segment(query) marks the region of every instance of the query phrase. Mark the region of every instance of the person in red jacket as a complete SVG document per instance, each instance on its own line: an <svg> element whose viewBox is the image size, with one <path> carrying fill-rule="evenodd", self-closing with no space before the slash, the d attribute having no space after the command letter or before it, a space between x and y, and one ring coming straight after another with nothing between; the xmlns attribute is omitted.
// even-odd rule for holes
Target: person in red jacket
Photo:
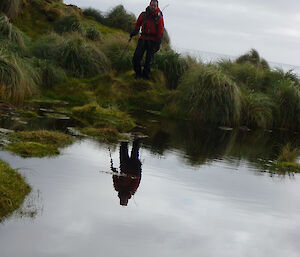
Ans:
<svg viewBox="0 0 300 257"><path fill-rule="evenodd" d="M150 77L151 64L153 60L154 54L156 52L159 50L162 39L164 28L164 24L163 17L162 13L158 7L158 0L151 0L150 5L146 9L146 11L141 13L138 18L136 22L135 28L130 35L131 38L139 33L141 27L142 32L137 45L133 58L133 67L136 73L135 78L140 78L149 79ZM142 70L141 63L143 56L146 51L146 58L143 71Z"/></svg>

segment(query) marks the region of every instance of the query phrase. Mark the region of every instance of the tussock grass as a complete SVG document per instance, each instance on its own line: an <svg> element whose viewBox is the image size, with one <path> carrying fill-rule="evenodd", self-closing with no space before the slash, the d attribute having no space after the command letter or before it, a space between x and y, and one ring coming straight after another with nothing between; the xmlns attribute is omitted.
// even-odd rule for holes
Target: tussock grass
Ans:
<svg viewBox="0 0 300 257"><path fill-rule="evenodd" d="M193 62L192 59L186 58L184 58L179 54L173 51L169 51L165 52L160 52L155 55L153 63L153 68L156 68L164 72L165 75L167 80L167 84L169 89L174 89L177 87L179 80L183 74L187 71Z"/></svg>
<svg viewBox="0 0 300 257"><path fill-rule="evenodd" d="M123 112L122 112L115 108L103 108L96 104L90 104L78 107L74 107L72 110L74 117L80 120L89 126L93 126L99 128L107 127L110 128L116 128L119 132L124 132L128 131L134 127L135 127L135 123L129 115Z"/></svg>
<svg viewBox="0 0 300 257"><path fill-rule="evenodd" d="M268 96L264 94L259 92L255 92L251 90L242 90L242 101L241 120L241 124L251 128L268 128L272 127L273 117L273 110L275 107L274 102Z"/></svg>
<svg viewBox="0 0 300 257"><path fill-rule="evenodd" d="M4 149L12 152L23 157L39 157L54 156L59 154L60 153L56 146L43 144L34 142L13 142L6 146Z"/></svg>
<svg viewBox="0 0 300 257"><path fill-rule="evenodd" d="M24 40L22 35L20 31L15 27L11 24L7 16L3 15L0 15L0 36L1 36L8 39L10 41L17 44L19 46L23 48L25 48Z"/></svg>
<svg viewBox="0 0 300 257"><path fill-rule="evenodd" d="M70 16L65 16L59 19L55 24L54 28L57 33L73 32L77 32L81 33L83 32L83 28L81 23L80 22L79 18L75 15L68 15Z"/></svg>
<svg viewBox="0 0 300 257"><path fill-rule="evenodd" d="M126 11L123 5L118 5L108 12L105 18L105 25L115 28L121 29L129 33L133 30L135 25L136 19L135 15Z"/></svg>
<svg viewBox="0 0 300 257"><path fill-rule="evenodd" d="M104 20L105 18L103 14L99 10L92 8L87 8L83 10L83 15L86 16L92 17L98 22L104 24Z"/></svg>
<svg viewBox="0 0 300 257"><path fill-rule="evenodd" d="M21 8L21 1L19 0L2 0L0 3L0 13L4 13L5 14L9 17L12 18L16 16L19 12Z"/></svg>
<svg viewBox="0 0 300 257"><path fill-rule="evenodd" d="M80 132L89 136L94 137L104 142L116 142L124 137L115 129L113 128L97 128L88 127L80 129Z"/></svg>
<svg viewBox="0 0 300 257"><path fill-rule="evenodd" d="M91 77L96 75L102 72L107 72L110 68L110 63L104 53L93 45L86 42L80 37L76 36L69 38L66 42L62 43L59 50L59 54L57 58L58 63L72 76L79 78L87 77Z"/></svg>
<svg viewBox="0 0 300 257"><path fill-rule="evenodd" d="M241 94L239 89L234 82L219 69L214 66L197 65L185 74L180 83L178 89L181 93L181 97L178 103L183 111L194 121L221 125L232 126L239 123L241 106Z"/></svg>
<svg viewBox="0 0 300 257"><path fill-rule="evenodd" d="M39 81L39 76L34 70L32 66L28 61L24 60L17 56L10 55L6 52L0 49L0 95L2 99L11 100L16 101L14 102L22 103L25 97L32 95Z"/></svg>
<svg viewBox="0 0 300 257"><path fill-rule="evenodd" d="M300 155L300 149L296 148L293 148L291 144L289 143L285 145L284 145L279 156L277 160L279 162L292 162L294 163L299 155Z"/></svg>
<svg viewBox="0 0 300 257"><path fill-rule="evenodd" d="M300 129L300 90L299 86L289 79L282 79L274 86L271 92L272 97L273 96L274 100L279 111L277 114L276 125L283 128L292 129Z"/></svg>
<svg viewBox="0 0 300 257"><path fill-rule="evenodd" d="M93 41L97 41L101 40L101 36L102 38L100 31L97 30L97 28L90 26L91 27L87 27L85 30L85 37Z"/></svg>
<svg viewBox="0 0 300 257"><path fill-rule="evenodd" d="M6 163L0 160L0 222L15 210L18 209L23 202L26 196L31 190L30 186L26 183L23 177L13 169Z"/></svg>
<svg viewBox="0 0 300 257"><path fill-rule="evenodd" d="M269 69L269 65L265 59L261 58L257 50L253 49L252 48L249 52L241 56L236 59L236 63L240 64L249 63L250 63L256 66L260 66L260 68L267 69Z"/></svg>
<svg viewBox="0 0 300 257"><path fill-rule="evenodd" d="M70 144L74 142L73 138L69 135L65 134L61 132L55 131L42 130L39 130L35 131L25 131L17 132L13 134L13 137L19 140L27 142L34 142L44 144L53 145L58 147L62 147Z"/></svg>
<svg viewBox="0 0 300 257"><path fill-rule="evenodd" d="M128 47L127 51L124 52L124 51L128 44L128 37L125 36L120 34L116 34L118 35L111 36L106 39L103 43L101 47L101 48L105 54L110 60L112 64L112 68L119 72L131 70L132 68L132 59L135 45L131 42Z"/></svg>

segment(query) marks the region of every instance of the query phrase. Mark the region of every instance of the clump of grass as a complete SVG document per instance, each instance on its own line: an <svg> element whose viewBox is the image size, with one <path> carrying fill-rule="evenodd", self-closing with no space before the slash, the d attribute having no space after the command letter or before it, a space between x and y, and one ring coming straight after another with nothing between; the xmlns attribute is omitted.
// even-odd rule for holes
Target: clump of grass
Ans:
<svg viewBox="0 0 300 257"><path fill-rule="evenodd" d="M116 129L112 128L98 128L87 127L80 129L80 132L89 136L94 137L104 142L116 142L121 139L124 138Z"/></svg>
<svg viewBox="0 0 300 257"><path fill-rule="evenodd" d="M123 71L127 71L132 69L132 59L134 47L134 43L130 43L130 44L126 52L123 51L127 47L128 43L128 38L123 35L119 34L106 38L101 47L101 48L105 54L110 60L112 64L112 68L119 72Z"/></svg>
<svg viewBox="0 0 300 257"><path fill-rule="evenodd" d="M41 86L44 88L50 89L54 87L54 85L58 84L63 81L66 77L66 74L64 70L52 62L47 60L37 59L36 59L34 63L35 67L37 68L41 75Z"/></svg>
<svg viewBox="0 0 300 257"><path fill-rule="evenodd" d="M1 36L8 39L10 41L15 43L19 46L23 48L25 47L23 37L20 31L11 24L7 16L3 15L0 15L0 36Z"/></svg>
<svg viewBox="0 0 300 257"><path fill-rule="evenodd" d="M23 202L26 196L31 190L30 186L26 183L23 177L13 169L6 163L0 160L0 222L15 210L18 209Z"/></svg>
<svg viewBox="0 0 300 257"><path fill-rule="evenodd" d="M58 64L67 71L72 76L79 78L87 77L91 77L96 75L102 72L106 72L110 69L110 65L109 61L103 52L91 44L85 41L80 37L74 37L70 38L59 47L59 52L57 58Z"/></svg>
<svg viewBox="0 0 300 257"><path fill-rule="evenodd" d="M240 64L249 63L253 64L257 66L259 66L264 69L269 69L269 65L265 59L262 59L257 51L258 50L252 49L249 52L241 56L236 59L236 63Z"/></svg>
<svg viewBox="0 0 300 257"><path fill-rule="evenodd" d="M98 10L93 8L87 8L83 10L83 15L86 16L92 17L98 22L104 24L104 19L105 19L103 14Z"/></svg>
<svg viewBox="0 0 300 257"><path fill-rule="evenodd" d="M129 115L115 108L103 108L96 104L90 104L78 107L74 107L72 110L74 117L80 120L89 126L100 127L104 127L115 128L119 131L124 132L128 131L134 127L135 127L135 123Z"/></svg>
<svg viewBox="0 0 300 257"><path fill-rule="evenodd" d="M300 129L300 91L299 86L289 79L282 79L274 85L273 89L271 93L279 110L277 114L276 125L283 128L292 129Z"/></svg>
<svg viewBox="0 0 300 257"><path fill-rule="evenodd" d="M179 54L173 51L168 51L166 52L160 52L156 54L154 59L153 66L153 67L163 71L166 77L168 86L171 89L175 89L178 85L179 80L184 73L188 70L192 63L192 59L184 58Z"/></svg>
<svg viewBox="0 0 300 257"><path fill-rule="evenodd" d="M133 30L135 25L136 19L135 15L127 12L124 7L123 5L119 5L115 7L106 15L106 17L104 21L105 25L116 28L121 29L129 33Z"/></svg>
<svg viewBox="0 0 300 257"><path fill-rule="evenodd" d="M292 148L292 145L289 143L284 146L283 147L279 156L277 160L279 162L287 162L294 163L299 155L300 155L300 149L296 148Z"/></svg>
<svg viewBox="0 0 300 257"><path fill-rule="evenodd" d="M94 27L89 27L85 29L85 37L93 41L99 41L101 38L101 33Z"/></svg>
<svg viewBox="0 0 300 257"><path fill-rule="evenodd" d="M29 96L33 93L35 88L39 81L39 77L29 62L17 56L11 55L0 49L0 93L1 98L14 101L19 103L23 102L25 96Z"/></svg>
<svg viewBox="0 0 300 257"><path fill-rule="evenodd" d="M242 125L246 125L247 127L254 128L267 128L272 126L273 118L273 109L275 108L274 103L268 96L260 92L255 92L252 90L242 90L242 100L241 121Z"/></svg>
<svg viewBox="0 0 300 257"><path fill-rule="evenodd" d="M81 33L83 30L82 25L80 22L79 18L75 15L68 15L70 16L65 16L59 19L55 24L54 28L57 33L73 32L77 32Z"/></svg>
<svg viewBox="0 0 300 257"><path fill-rule="evenodd" d="M10 151L23 157L41 157L58 155L60 153L56 146L52 145L48 145L34 142L13 142L6 146L4 149Z"/></svg>
<svg viewBox="0 0 300 257"><path fill-rule="evenodd" d="M0 2L0 13L4 13L5 14L9 17L12 18L16 16L20 10L21 6L21 1L19 0L4 0Z"/></svg>
<svg viewBox="0 0 300 257"><path fill-rule="evenodd" d="M17 139L23 141L30 142L34 142L44 144L53 145L58 147L62 147L70 144L73 142L73 138L69 135L56 131L38 130L36 131L23 131L14 133L12 136Z"/></svg>
<svg viewBox="0 0 300 257"><path fill-rule="evenodd" d="M234 82L219 69L214 66L197 65L187 72L182 79L178 89L181 94L178 104L179 104L183 112L187 114L191 119L197 122L211 123L212 124L231 126L239 124L241 104L241 94L239 89Z"/></svg>

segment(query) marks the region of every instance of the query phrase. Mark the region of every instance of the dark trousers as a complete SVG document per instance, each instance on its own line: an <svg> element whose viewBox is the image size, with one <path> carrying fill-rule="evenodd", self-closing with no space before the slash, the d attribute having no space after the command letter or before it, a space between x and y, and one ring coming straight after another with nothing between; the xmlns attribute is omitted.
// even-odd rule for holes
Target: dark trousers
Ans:
<svg viewBox="0 0 300 257"><path fill-rule="evenodd" d="M154 49L155 47L155 42L150 40L139 39L138 42L133 58L133 66L137 77L138 76L143 76L147 78L150 76L151 65L152 63L155 51ZM143 56L146 51L146 57L143 72L142 70L141 63Z"/></svg>

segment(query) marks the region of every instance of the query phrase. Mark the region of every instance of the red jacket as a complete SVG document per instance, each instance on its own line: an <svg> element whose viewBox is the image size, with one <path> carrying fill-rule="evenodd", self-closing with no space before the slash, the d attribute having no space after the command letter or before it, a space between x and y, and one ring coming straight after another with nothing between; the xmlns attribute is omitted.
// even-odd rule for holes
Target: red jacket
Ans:
<svg viewBox="0 0 300 257"><path fill-rule="evenodd" d="M140 14L137 20L135 28L139 31L140 27L142 27L142 34L140 38L140 39L151 40L156 42L157 41L162 37L164 28L163 16L159 8L153 13L150 13L149 8L148 6L146 10L146 11Z"/></svg>

